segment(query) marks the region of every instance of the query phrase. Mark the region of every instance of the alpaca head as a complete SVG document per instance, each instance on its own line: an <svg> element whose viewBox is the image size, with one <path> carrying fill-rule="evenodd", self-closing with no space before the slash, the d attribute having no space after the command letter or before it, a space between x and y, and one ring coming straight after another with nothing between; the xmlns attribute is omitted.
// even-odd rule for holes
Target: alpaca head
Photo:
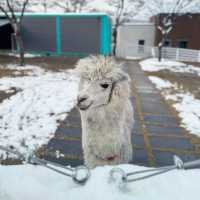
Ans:
<svg viewBox="0 0 200 200"><path fill-rule="evenodd" d="M86 110L100 107L105 106L111 102L114 98L121 95L122 92L124 96L129 96L129 77L120 67L120 66L113 58L109 57L99 56L95 57L94 55L90 57L86 58L80 60L77 65L76 70L79 74L81 79L79 86L78 103L78 107L82 110Z"/></svg>

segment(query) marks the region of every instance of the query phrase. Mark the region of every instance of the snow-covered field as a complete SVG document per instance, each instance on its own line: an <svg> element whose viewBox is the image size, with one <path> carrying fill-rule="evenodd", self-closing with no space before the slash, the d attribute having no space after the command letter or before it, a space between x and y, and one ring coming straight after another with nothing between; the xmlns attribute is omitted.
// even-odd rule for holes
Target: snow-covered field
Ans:
<svg viewBox="0 0 200 200"><path fill-rule="evenodd" d="M32 66L18 67L14 65L11 65L7 68L19 70L15 72L18 74L23 70L28 70L28 74L26 76L10 77L5 77L0 79L0 90L9 92L10 88L15 88L20 91L8 99L4 100L0 105L0 145L7 146L13 146L19 151L23 153L34 150L39 146L46 144L53 135L58 125L58 120L62 120L67 116L67 112L75 105L78 87L78 78L66 72L54 72L46 71L36 66Z"/></svg>
<svg viewBox="0 0 200 200"><path fill-rule="evenodd" d="M163 59L161 62L160 61L159 63L157 58L151 58L140 62L140 64L143 70L149 72L155 72L163 70L168 70L172 72L187 73L196 75L200 76L200 68L192 66L193 65L188 65L180 62Z"/></svg>
<svg viewBox="0 0 200 200"><path fill-rule="evenodd" d="M25 165L21 166L0 166L0 200L45 200L43 199L51 200L103 200L101 199L110 200L183 200L189 200L187 199L198 200L200 197L199 189L200 179L200 169L188 171L176 170L156 177L141 181L128 184L126 190L120 190L117 184L109 182L109 171L113 168L109 166L101 167L92 170L91 176L88 182L83 186L77 185L68 177L56 174L56 173L42 167L36 166ZM119 167L121 167L127 172L131 172L137 170L142 170L147 168L130 165L124 165Z"/></svg>
<svg viewBox="0 0 200 200"><path fill-rule="evenodd" d="M181 119L181 126L188 130L191 133L196 135L200 137L200 100L195 98L195 96L188 91L185 91L177 86L176 84L171 82L167 80L162 79L155 76L149 76L149 78L155 85L157 89L159 89L166 100L170 100L174 102L173 105L174 107L178 112ZM148 59L141 62L140 63L144 71L153 72L155 72L163 70L168 70L172 72L183 73L187 73L192 74L196 76L200 76L200 68L192 66L193 65L187 65L183 63L172 61L166 60L162 60L164 61L160 62L159 63L157 59Z"/></svg>

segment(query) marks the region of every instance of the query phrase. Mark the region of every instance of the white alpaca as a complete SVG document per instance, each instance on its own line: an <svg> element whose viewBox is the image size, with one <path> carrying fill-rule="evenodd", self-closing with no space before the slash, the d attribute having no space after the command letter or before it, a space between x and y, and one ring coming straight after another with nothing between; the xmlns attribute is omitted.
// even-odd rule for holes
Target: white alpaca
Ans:
<svg viewBox="0 0 200 200"><path fill-rule="evenodd" d="M85 164L91 168L104 165L111 165L123 163L127 163L132 160L132 155L131 132L134 123L133 116L133 109L130 100L130 79L127 73L122 70L117 62L113 58L100 56L96 57L93 56L86 58L80 60L77 65L76 70L79 74L81 78L79 86L78 105L81 114L82 128L82 144Z"/></svg>

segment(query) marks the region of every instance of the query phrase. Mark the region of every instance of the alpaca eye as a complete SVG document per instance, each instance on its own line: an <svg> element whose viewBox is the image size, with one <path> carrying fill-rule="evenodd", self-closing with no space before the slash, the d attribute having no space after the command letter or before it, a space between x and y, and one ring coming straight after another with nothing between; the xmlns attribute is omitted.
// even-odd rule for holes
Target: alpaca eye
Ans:
<svg viewBox="0 0 200 200"><path fill-rule="evenodd" d="M105 89L109 87L109 84L105 83L104 84L100 84L101 87Z"/></svg>

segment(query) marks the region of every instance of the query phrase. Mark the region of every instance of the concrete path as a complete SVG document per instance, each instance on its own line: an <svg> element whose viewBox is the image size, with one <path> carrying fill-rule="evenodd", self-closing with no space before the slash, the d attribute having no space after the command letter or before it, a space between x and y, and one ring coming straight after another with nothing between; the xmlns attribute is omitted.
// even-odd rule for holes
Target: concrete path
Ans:
<svg viewBox="0 0 200 200"><path fill-rule="evenodd" d="M191 136L183 129L179 126L179 122L173 110L166 103L158 91L149 80L139 66L138 62L130 61L127 64L127 70L132 78L132 82L131 84L133 96L131 99L135 110L135 124L132 136L134 154L132 163L147 166L161 166L173 164L173 155L178 155L185 161L193 160L199 158L200 158L200 150L192 142ZM57 130L54 137L48 144L43 152L45 159L58 162L66 165L70 165L74 166L83 164L81 142L81 127L80 116L77 110L73 109L69 114L65 121L63 121Z"/></svg>

